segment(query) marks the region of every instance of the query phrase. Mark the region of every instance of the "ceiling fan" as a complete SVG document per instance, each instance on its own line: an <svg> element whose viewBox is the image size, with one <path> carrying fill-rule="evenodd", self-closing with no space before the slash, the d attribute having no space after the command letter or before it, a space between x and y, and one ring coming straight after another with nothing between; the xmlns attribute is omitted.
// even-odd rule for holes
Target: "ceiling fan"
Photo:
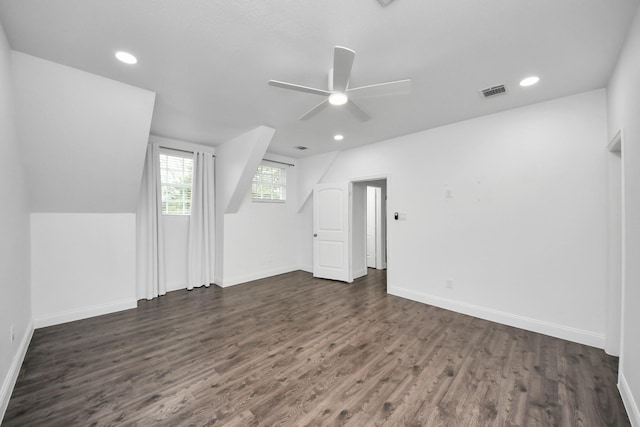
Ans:
<svg viewBox="0 0 640 427"><path fill-rule="evenodd" d="M349 88L350 75L356 51L343 47L337 46L334 49L334 60L333 67L329 74L328 91L270 79L269 85L286 89L309 93L326 97L325 100L301 116L299 120L308 120L330 105L338 106L343 105L361 121L368 121L371 117L351 99L360 98L409 94L411 87L411 79L400 80L353 88Z"/></svg>

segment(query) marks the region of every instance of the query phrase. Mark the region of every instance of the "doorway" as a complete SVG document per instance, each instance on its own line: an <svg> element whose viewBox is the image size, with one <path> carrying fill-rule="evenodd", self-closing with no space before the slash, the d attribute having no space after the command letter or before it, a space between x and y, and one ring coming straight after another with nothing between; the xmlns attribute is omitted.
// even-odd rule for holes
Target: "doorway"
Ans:
<svg viewBox="0 0 640 427"><path fill-rule="evenodd" d="M352 221L353 239L352 252L353 278L356 279L366 275L369 268L382 270L387 268L387 180L383 179L370 180L353 182Z"/></svg>

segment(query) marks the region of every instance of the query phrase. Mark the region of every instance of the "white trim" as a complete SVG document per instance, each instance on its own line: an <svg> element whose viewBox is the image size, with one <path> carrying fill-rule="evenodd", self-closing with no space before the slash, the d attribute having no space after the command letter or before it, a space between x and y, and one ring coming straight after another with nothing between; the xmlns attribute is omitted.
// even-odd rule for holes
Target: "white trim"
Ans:
<svg viewBox="0 0 640 427"><path fill-rule="evenodd" d="M33 324L36 329L45 327L69 322L121 311L137 307L137 300L133 298L123 300L82 308L69 310L61 312L34 317Z"/></svg>
<svg viewBox="0 0 640 427"><path fill-rule="evenodd" d="M607 148L609 152L621 152L622 148L623 131L624 130L620 129L609 142L607 145Z"/></svg>
<svg viewBox="0 0 640 427"><path fill-rule="evenodd" d="M349 181L353 183L363 182L374 181L379 181L388 180L391 174L389 173L382 173L384 174L379 174L363 176L353 177L349 178ZM388 181L387 182L387 187L388 185Z"/></svg>
<svg viewBox="0 0 640 427"><path fill-rule="evenodd" d="M624 295L625 245L624 198L624 173L623 132L621 128L606 146L609 152L607 161L608 165L608 214L607 225L608 229L607 268L607 292L606 307L605 352L610 355L620 356L623 329Z"/></svg>
<svg viewBox="0 0 640 427"><path fill-rule="evenodd" d="M34 331L33 322L29 321L19 346L13 358L12 362L0 388L0 424L4 416L7 408L23 362L27 352Z"/></svg>
<svg viewBox="0 0 640 427"><path fill-rule="evenodd" d="M287 199L287 166L282 165L272 162L269 164L263 159L262 163L257 168L251 182L251 190L252 202L267 203L286 203ZM277 199L257 197L253 190L253 185L260 186L280 187L281 192L280 194L281 198ZM281 171L281 182L278 184L262 180L263 175L261 169L263 166L267 168L278 169Z"/></svg>
<svg viewBox="0 0 640 427"><path fill-rule="evenodd" d="M636 400L635 400L631 390L622 372L620 372L618 380L619 380L618 387L626 410L632 426L636 427L640 427L640 411Z"/></svg>
<svg viewBox="0 0 640 427"><path fill-rule="evenodd" d="M310 265L306 264L302 265L302 264L297 266L297 270L300 270L309 273L313 274L313 266L309 264Z"/></svg>
<svg viewBox="0 0 640 427"><path fill-rule="evenodd" d="M353 280L363 277L367 275L367 267L364 267L366 268L354 272L353 276Z"/></svg>
<svg viewBox="0 0 640 427"><path fill-rule="evenodd" d="M252 196L252 202L255 203L287 203L287 200L285 199L262 199L256 198L255 200Z"/></svg>
<svg viewBox="0 0 640 427"><path fill-rule="evenodd" d="M620 187L621 195L620 204L621 214L620 223L621 231L621 289L620 320L620 329L619 354L624 355L625 348L625 339L626 333L625 324L626 288L627 284L626 277L626 265L627 261L626 242L626 183L625 176L626 166L626 145L624 137L624 130L620 129L614 138L614 141L619 135L621 158L621 189ZM619 372L624 372L626 360L624 356L619 359ZM637 425L640 426L640 421Z"/></svg>
<svg viewBox="0 0 640 427"><path fill-rule="evenodd" d="M215 282L218 287L224 288L248 282L295 271L300 270L299 266L295 265L294 266L282 267L250 273L250 274L241 275L229 278L223 278L222 283Z"/></svg>
<svg viewBox="0 0 640 427"><path fill-rule="evenodd" d="M523 329L603 349L605 335L568 326L492 309L463 302L439 297L422 293L399 287L388 287L388 293L390 294L472 316L483 319Z"/></svg>

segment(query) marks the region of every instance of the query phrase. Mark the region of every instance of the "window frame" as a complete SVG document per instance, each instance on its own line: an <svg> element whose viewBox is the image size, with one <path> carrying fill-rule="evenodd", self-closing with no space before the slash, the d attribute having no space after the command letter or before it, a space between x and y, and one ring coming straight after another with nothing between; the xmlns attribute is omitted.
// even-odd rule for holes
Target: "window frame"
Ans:
<svg viewBox="0 0 640 427"><path fill-rule="evenodd" d="M161 148L159 151L159 172L161 200L161 214L167 216L190 216L192 211L193 181L193 174L194 162L193 153L174 150L166 148ZM164 183L162 179L162 161L160 156L164 156L184 159L191 162L191 183L189 184L179 183L181 184ZM169 187L180 189L182 190L189 189L189 195L188 212L185 212L185 208L184 206L186 198L182 197L183 207L182 212L173 212L165 211L164 188ZM184 163L183 165L183 179L184 177ZM168 208L168 201L166 205Z"/></svg>
<svg viewBox="0 0 640 427"><path fill-rule="evenodd" d="M273 162L263 161L258 167L252 179L251 186L251 196L252 202L261 203L287 203L287 193L286 189L287 185L287 167ZM256 197L256 193L254 190L254 185L260 183L274 186L273 182L268 182L264 180L259 181L257 180L260 169L265 167L281 170L281 183L275 185L280 187L282 198L278 199Z"/></svg>

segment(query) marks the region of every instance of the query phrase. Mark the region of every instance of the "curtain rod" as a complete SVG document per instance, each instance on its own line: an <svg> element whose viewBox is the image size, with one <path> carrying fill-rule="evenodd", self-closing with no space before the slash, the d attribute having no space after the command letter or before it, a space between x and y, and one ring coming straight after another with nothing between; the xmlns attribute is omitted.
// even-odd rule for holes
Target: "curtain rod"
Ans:
<svg viewBox="0 0 640 427"><path fill-rule="evenodd" d="M281 164L293 167L296 165L294 164L278 161L272 160L265 158L262 159L265 161L266 161L274 163Z"/></svg>
<svg viewBox="0 0 640 427"><path fill-rule="evenodd" d="M169 147L159 145L160 148L176 151L181 152L193 154L195 152L192 150L188 150L180 149ZM215 157L215 155L211 153L212 157Z"/></svg>
<svg viewBox="0 0 640 427"><path fill-rule="evenodd" d="M195 151L180 149L170 147L160 146L160 148L168 149L170 150L188 153L194 154L192 153ZM284 162L263 158L264 161L268 161L274 163L281 164L293 167L295 166L295 164ZM212 154L213 158L214 157L216 156Z"/></svg>

